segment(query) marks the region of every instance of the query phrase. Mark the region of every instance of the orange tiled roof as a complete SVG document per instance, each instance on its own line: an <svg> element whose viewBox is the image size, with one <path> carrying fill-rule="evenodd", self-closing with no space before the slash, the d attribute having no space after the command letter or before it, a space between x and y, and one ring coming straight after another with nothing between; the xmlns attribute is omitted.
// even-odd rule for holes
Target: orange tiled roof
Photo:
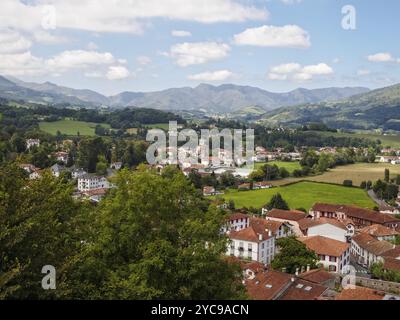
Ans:
<svg viewBox="0 0 400 320"><path fill-rule="evenodd" d="M358 234L351 239L361 247L371 253L372 253L377 256L381 256L386 252L391 250L394 249L394 245L386 241L380 241L378 240L366 233L360 233Z"/></svg>
<svg viewBox="0 0 400 320"><path fill-rule="evenodd" d="M312 283L308 281L301 279L297 279L291 286L284 294L279 300L315 300L319 299L328 288L325 286L318 284Z"/></svg>
<svg viewBox="0 0 400 320"><path fill-rule="evenodd" d="M347 229L344 223L335 219L324 218L316 219L308 219L306 218L299 221L299 226L301 230L306 230L310 228L311 227L326 224L330 224L345 230L347 230Z"/></svg>
<svg viewBox="0 0 400 320"><path fill-rule="evenodd" d="M293 210L286 210L274 209L272 210L265 215L268 217L275 218L284 220L293 221L298 221L307 217L309 215L308 214L301 211Z"/></svg>
<svg viewBox="0 0 400 320"><path fill-rule="evenodd" d="M301 237L297 239L302 242L311 250L320 255L327 255L337 257L339 257L351 246L347 243L332 239L321 236L312 236L310 237Z"/></svg>
<svg viewBox="0 0 400 320"><path fill-rule="evenodd" d="M368 226L360 230L360 232L369 234L370 235L375 237L388 236L395 235L399 235L399 232L379 224L373 224L375 225Z"/></svg>
<svg viewBox="0 0 400 320"><path fill-rule="evenodd" d="M307 281L318 284L322 284L326 282L334 279L335 277L334 275L322 269L314 269L316 270L311 270L307 272L300 274L299 277L300 278Z"/></svg>

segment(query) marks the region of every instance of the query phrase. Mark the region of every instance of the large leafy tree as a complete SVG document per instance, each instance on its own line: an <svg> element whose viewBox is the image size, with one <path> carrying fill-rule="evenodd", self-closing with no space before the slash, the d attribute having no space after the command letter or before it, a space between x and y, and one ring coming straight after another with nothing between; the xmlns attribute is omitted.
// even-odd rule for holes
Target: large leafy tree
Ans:
<svg viewBox="0 0 400 320"><path fill-rule="evenodd" d="M124 170L118 176L116 182L117 187L100 206L94 226L95 231L87 242L86 250L77 260L72 272L67 280L72 295L77 298L134 299L227 299L243 297L243 288L240 281L241 273L237 266L228 263L222 258L226 250L227 241L219 230L224 217L222 212L208 205L205 201L199 198L194 188L181 173L163 176L142 167L136 172Z"/></svg>
<svg viewBox="0 0 400 320"><path fill-rule="evenodd" d="M272 267L276 270L280 271L285 268L288 273L295 273L296 269L302 267L306 268L309 264L311 268L316 268L316 264L317 258L316 254L308 249L303 243L299 241L294 237L288 237L286 238L282 238L277 241L277 244L280 249L279 253L277 254L272 262Z"/></svg>
<svg viewBox="0 0 400 320"><path fill-rule="evenodd" d="M81 246L81 239L84 239L83 229L80 228L80 220L83 216L83 206L71 198L72 188L61 179L54 178L50 173L44 174L43 178L33 181L27 181L22 170L12 165L0 168L0 299L32 299L55 298L59 291L44 291L41 286L41 281L44 276L41 272L43 266L50 265L56 267L57 275L61 276L71 257L79 251Z"/></svg>
<svg viewBox="0 0 400 320"><path fill-rule="evenodd" d="M288 210L290 209L288 204L283 198L280 193L274 194L270 201L266 206L266 209L269 210L275 209Z"/></svg>

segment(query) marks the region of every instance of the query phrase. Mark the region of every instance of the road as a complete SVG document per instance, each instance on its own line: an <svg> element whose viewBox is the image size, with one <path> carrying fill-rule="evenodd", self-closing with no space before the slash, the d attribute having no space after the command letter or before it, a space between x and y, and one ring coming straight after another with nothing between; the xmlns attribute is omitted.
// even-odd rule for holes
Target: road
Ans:
<svg viewBox="0 0 400 320"><path fill-rule="evenodd" d="M378 198L373 190L371 189L372 190L368 190L368 194L371 199L380 207L382 206L387 207L388 205L385 201Z"/></svg>

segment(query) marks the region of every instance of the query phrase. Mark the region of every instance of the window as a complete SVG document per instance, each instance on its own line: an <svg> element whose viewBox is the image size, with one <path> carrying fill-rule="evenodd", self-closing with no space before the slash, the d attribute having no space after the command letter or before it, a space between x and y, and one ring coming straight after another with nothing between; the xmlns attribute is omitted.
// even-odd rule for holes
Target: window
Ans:
<svg viewBox="0 0 400 320"><path fill-rule="evenodd" d="M250 242L248 245L248 251L251 252L252 252L252 245Z"/></svg>
<svg viewBox="0 0 400 320"><path fill-rule="evenodd" d="M324 255L320 255L319 258L320 260L324 261L326 258L326 256Z"/></svg>
<svg viewBox="0 0 400 320"><path fill-rule="evenodd" d="M337 270L336 266L329 266L329 272L336 272Z"/></svg>
<svg viewBox="0 0 400 320"><path fill-rule="evenodd" d="M329 261L332 262L336 262L337 260L337 258L335 257L330 256Z"/></svg>

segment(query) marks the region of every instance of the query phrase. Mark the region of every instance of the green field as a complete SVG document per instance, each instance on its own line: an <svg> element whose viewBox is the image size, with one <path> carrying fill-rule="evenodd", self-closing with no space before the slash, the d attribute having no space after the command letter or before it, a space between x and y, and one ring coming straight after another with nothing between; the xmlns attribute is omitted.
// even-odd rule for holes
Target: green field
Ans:
<svg viewBox="0 0 400 320"><path fill-rule="evenodd" d="M369 197L365 191L355 188L349 188L341 186L324 184L312 182L300 182L295 184L269 189L250 191L244 191L240 192L236 190L230 190L222 197L226 200L234 200L236 208L249 207L261 208L268 203L274 194L280 193L292 209L301 208L308 210L317 202L321 202L335 204L346 204L369 208L373 208L375 204Z"/></svg>
<svg viewBox="0 0 400 320"><path fill-rule="evenodd" d="M54 122L40 122L39 126L41 130L50 134L55 135L57 134L57 131L59 131L63 134L71 136L75 136L79 134L82 136L95 136L95 128L97 124L95 123L86 122L70 120L61 120ZM100 124L105 128L110 128L110 125L106 124Z"/></svg>
<svg viewBox="0 0 400 320"><path fill-rule="evenodd" d="M400 148L400 135L384 135L376 133L361 132L357 133L345 133L337 132L339 133L325 132L318 132L321 134L325 136L343 137L364 138L369 139L373 141L375 141L379 139L382 143L383 148L388 146L396 148Z"/></svg>
<svg viewBox="0 0 400 320"><path fill-rule="evenodd" d="M168 130L169 128L169 123L158 123L156 124L146 124L143 126L149 128L153 129L157 129Z"/></svg>
<svg viewBox="0 0 400 320"><path fill-rule="evenodd" d="M291 174L294 170L299 169L301 169L300 163L296 161L291 162L277 161L271 161L269 162L258 162L254 163L254 167L256 171L258 169L260 168L266 164L273 165L277 165L278 167L282 167L286 168Z"/></svg>

